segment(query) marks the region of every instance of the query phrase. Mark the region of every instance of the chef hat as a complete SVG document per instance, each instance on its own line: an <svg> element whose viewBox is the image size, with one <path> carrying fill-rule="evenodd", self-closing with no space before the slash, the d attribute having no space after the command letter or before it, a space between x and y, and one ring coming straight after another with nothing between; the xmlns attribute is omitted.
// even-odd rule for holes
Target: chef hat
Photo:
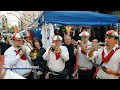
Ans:
<svg viewBox="0 0 120 90"><path fill-rule="evenodd" d="M13 33L11 37L13 40L19 40L19 41L23 40L23 36L19 33Z"/></svg>
<svg viewBox="0 0 120 90"><path fill-rule="evenodd" d="M81 37L89 37L90 36L89 32L88 32L85 30L84 30L78 35Z"/></svg>
<svg viewBox="0 0 120 90"><path fill-rule="evenodd" d="M114 30L108 30L105 35L107 36L118 37L118 32Z"/></svg>
<svg viewBox="0 0 120 90"><path fill-rule="evenodd" d="M56 35L53 37L53 41L62 41L62 37L60 35Z"/></svg>

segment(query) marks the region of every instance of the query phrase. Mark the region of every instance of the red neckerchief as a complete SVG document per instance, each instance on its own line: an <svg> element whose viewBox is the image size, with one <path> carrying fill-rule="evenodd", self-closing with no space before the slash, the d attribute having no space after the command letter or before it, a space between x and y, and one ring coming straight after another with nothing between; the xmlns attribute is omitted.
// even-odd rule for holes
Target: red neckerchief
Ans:
<svg viewBox="0 0 120 90"><path fill-rule="evenodd" d="M104 55L104 50L103 48L102 55L102 62L105 63L103 62L107 63L108 63L108 62L111 58L113 55L119 48L116 48L115 51L113 49L105 58ZM94 73L93 80L97 74L97 73L99 70L96 66L96 72Z"/></svg>
<svg viewBox="0 0 120 90"><path fill-rule="evenodd" d="M54 54L56 55L56 59L57 61L60 57L60 54L58 53Z"/></svg>
<svg viewBox="0 0 120 90"><path fill-rule="evenodd" d="M102 53L102 61L106 63L108 63L108 62L116 51L117 50L120 48L116 48L115 51L113 49L105 58L104 55L105 54L103 49Z"/></svg>
<svg viewBox="0 0 120 90"><path fill-rule="evenodd" d="M26 60L26 56L24 54L20 57L22 60ZM19 52L17 50L13 50L16 52L16 56Z"/></svg>

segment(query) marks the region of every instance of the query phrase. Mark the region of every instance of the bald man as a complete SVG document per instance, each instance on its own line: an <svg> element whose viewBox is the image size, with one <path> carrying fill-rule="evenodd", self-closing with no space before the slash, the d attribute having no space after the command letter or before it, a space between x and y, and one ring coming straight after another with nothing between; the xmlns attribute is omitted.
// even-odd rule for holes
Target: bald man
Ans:
<svg viewBox="0 0 120 90"><path fill-rule="evenodd" d="M72 40L70 36L68 35L66 35L64 39L64 43L63 46L66 46L68 50L69 54L69 59L66 63L66 67L68 71L69 80L70 79L74 79L74 77L72 75L74 71L74 66L76 62L76 58L74 52L74 45L72 44Z"/></svg>

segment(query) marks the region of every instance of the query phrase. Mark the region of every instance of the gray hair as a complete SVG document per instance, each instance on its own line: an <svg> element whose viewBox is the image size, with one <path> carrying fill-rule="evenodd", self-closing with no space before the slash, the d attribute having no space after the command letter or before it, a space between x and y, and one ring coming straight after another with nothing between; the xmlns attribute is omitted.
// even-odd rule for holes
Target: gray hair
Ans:
<svg viewBox="0 0 120 90"><path fill-rule="evenodd" d="M65 35L64 40L68 37L70 37L72 39L70 35Z"/></svg>

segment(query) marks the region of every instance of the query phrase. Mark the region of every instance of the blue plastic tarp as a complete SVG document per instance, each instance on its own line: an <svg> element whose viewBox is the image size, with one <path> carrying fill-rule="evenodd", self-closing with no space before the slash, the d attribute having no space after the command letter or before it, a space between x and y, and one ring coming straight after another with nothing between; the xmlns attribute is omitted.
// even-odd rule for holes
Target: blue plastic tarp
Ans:
<svg viewBox="0 0 120 90"><path fill-rule="evenodd" d="M95 12L89 11L45 11L44 16L44 21L47 23L56 23L60 24L75 25L88 25L92 26L93 25L97 26L102 25L108 25L118 23L118 16L114 15L103 14Z"/></svg>
<svg viewBox="0 0 120 90"><path fill-rule="evenodd" d="M120 26L120 23L114 23L116 24L112 24L115 26Z"/></svg>
<svg viewBox="0 0 120 90"><path fill-rule="evenodd" d="M34 38L36 37L40 39L42 39L41 28L36 28L32 30Z"/></svg>

